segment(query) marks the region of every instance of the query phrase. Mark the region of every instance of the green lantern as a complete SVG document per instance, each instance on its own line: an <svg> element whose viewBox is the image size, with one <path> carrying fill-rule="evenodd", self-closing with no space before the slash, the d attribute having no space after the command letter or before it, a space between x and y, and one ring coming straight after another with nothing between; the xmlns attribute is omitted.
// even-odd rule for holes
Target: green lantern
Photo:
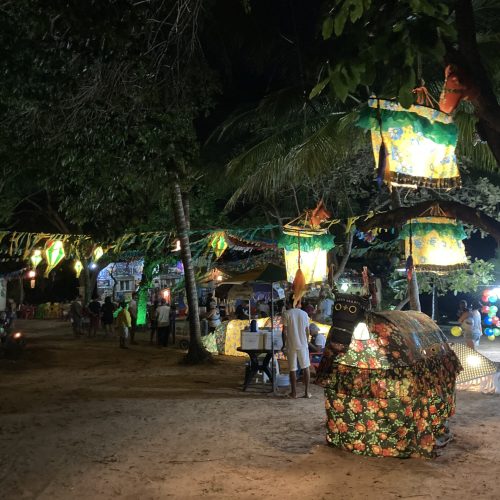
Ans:
<svg viewBox="0 0 500 500"><path fill-rule="evenodd" d="M47 243L45 251L47 263L47 267L45 273L45 277L48 277L49 273L60 263L65 256L64 246L62 240L52 240Z"/></svg>
<svg viewBox="0 0 500 500"><path fill-rule="evenodd" d="M93 254L93 258L94 262L96 262L103 256L104 252L103 248L100 246L98 246L94 249Z"/></svg>
<svg viewBox="0 0 500 500"><path fill-rule="evenodd" d="M35 249L32 254L30 258L30 259L32 266L33 269L36 269L37 267L43 259L41 250L39 249Z"/></svg>

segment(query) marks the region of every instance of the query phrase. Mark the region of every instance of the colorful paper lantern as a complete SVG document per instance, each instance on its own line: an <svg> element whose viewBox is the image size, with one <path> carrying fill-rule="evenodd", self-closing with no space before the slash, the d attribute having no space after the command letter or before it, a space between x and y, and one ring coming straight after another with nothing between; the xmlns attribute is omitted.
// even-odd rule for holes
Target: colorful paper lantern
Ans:
<svg viewBox="0 0 500 500"><path fill-rule="evenodd" d="M224 232L219 232L214 234L209 244L213 249L217 259L220 258L225 251L228 247L227 241L226 241Z"/></svg>
<svg viewBox="0 0 500 500"><path fill-rule="evenodd" d="M32 254L30 258L30 259L32 266L33 269L36 269L37 267L43 259L41 250L39 249L35 249Z"/></svg>
<svg viewBox="0 0 500 500"><path fill-rule="evenodd" d="M462 334L462 328L459 326L453 326L450 331L453 336L458 337Z"/></svg>
<svg viewBox="0 0 500 500"><path fill-rule="evenodd" d="M298 236L283 234L278 243L278 247L284 249L287 278L288 282L293 282L300 266L300 268L303 274L306 284L325 281L328 277L327 256L327 252L335 246L333 236L327 234L315 236Z"/></svg>
<svg viewBox="0 0 500 500"><path fill-rule="evenodd" d="M76 274L76 278L79 278L82 270L83 270L83 265L81 261L79 260L77 260L74 265L74 269Z"/></svg>
<svg viewBox="0 0 500 500"><path fill-rule="evenodd" d="M103 248L100 246L98 246L94 249L93 254L93 258L94 262L96 262L103 256L104 252Z"/></svg>
<svg viewBox="0 0 500 500"><path fill-rule="evenodd" d="M395 101L372 98L368 100L368 105L361 113L357 125L365 129L371 130L372 145L379 181L394 185L413 188L426 187L441 189L448 189L461 186L460 176L456 161L455 150L457 139L457 128L451 116L433 108L413 104L408 110Z"/></svg>
<svg viewBox="0 0 500 500"><path fill-rule="evenodd" d="M405 240L405 250L407 259L411 254L414 266L416 272L435 272L442 273L465 268L469 265L462 240L467 238L462 226L457 224L455 220L444 217L421 217L412 220L404 226L399 237Z"/></svg>
<svg viewBox="0 0 500 500"><path fill-rule="evenodd" d="M48 277L49 273L61 262L65 255L63 241L59 240L52 240L47 243L45 250L46 257L47 263L47 267L45 273L45 277Z"/></svg>

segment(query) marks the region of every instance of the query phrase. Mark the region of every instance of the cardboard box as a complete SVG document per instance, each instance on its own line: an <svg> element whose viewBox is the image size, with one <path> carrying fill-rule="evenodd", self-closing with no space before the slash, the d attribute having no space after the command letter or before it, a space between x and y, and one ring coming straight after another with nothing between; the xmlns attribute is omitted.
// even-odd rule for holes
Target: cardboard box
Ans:
<svg viewBox="0 0 500 500"><path fill-rule="evenodd" d="M244 350L260 350L264 348L264 335L260 332L251 332L247 330L241 330L241 348Z"/></svg>
<svg viewBox="0 0 500 500"><path fill-rule="evenodd" d="M265 349L270 350L272 349L272 345L271 342L273 339L274 349L276 351L280 351L283 347L283 339L281 330L274 330L273 336L272 338L271 333L272 332L268 331L265 333L265 344L264 342Z"/></svg>

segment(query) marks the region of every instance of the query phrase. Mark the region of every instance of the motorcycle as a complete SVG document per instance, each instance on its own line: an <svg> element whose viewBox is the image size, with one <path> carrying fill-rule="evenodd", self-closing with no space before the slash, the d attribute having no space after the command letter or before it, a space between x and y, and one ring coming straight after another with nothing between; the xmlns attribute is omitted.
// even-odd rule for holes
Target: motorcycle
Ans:
<svg viewBox="0 0 500 500"><path fill-rule="evenodd" d="M11 321L5 313L1 313L0 318L0 350L6 359L13 360L18 360L22 354L26 346L26 337L20 332L11 333L10 331Z"/></svg>

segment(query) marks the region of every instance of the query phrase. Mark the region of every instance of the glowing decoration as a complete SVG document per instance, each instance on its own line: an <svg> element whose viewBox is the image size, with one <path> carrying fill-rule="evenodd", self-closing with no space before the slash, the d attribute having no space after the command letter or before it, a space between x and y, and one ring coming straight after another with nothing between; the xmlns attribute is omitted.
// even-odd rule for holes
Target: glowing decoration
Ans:
<svg viewBox="0 0 500 500"><path fill-rule="evenodd" d="M462 240L467 238L462 226L457 224L455 220L444 217L421 217L412 220L404 226L399 237L405 239L405 251L407 259L411 254L413 261L413 265L416 272L434 272L441 273L465 268L469 265Z"/></svg>
<svg viewBox="0 0 500 500"><path fill-rule="evenodd" d="M490 295L488 298L488 302L491 304L495 304L497 302L498 298L496 295Z"/></svg>
<svg viewBox="0 0 500 500"><path fill-rule="evenodd" d="M147 321L147 311L148 291L147 287L141 285L138 292L137 307L137 315L136 324L139 326L145 325Z"/></svg>
<svg viewBox="0 0 500 500"><path fill-rule="evenodd" d="M39 249L35 249L32 254L30 258L30 259L33 269L36 269L37 267L43 259L41 250Z"/></svg>
<svg viewBox="0 0 500 500"><path fill-rule="evenodd" d="M30 270L28 273L28 277L30 280L30 288L33 289L35 288L36 284L36 279L35 281L36 275L36 271L34 270Z"/></svg>
<svg viewBox="0 0 500 500"><path fill-rule="evenodd" d="M377 178L380 183L384 181L388 184L412 188L425 187L448 189L461 186L460 176L456 161L455 150L457 139L457 129L451 116L438 110L426 106L414 105L407 109L393 101L374 98L370 98L367 106L361 113L357 125L365 129L371 130L372 145L377 171Z"/></svg>
<svg viewBox="0 0 500 500"><path fill-rule="evenodd" d="M170 303L171 296L171 292L169 288L168 288L161 290L161 295L164 300L168 303Z"/></svg>
<svg viewBox="0 0 500 500"><path fill-rule="evenodd" d="M302 271L306 284L325 281L328 277L327 256L327 251L334 247L333 236L325 234L316 236L301 236L283 235L278 242L278 246L284 249L287 274L287 280L292 283L295 279L298 269Z"/></svg>
<svg viewBox="0 0 500 500"><path fill-rule="evenodd" d="M65 256L63 241L59 240L52 240L47 243L45 250L45 252L47 263L47 267L45 273L45 277L48 277L49 273L60 263Z"/></svg>
<svg viewBox="0 0 500 500"><path fill-rule="evenodd" d="M213 249L217 259L220 258L225 251L228 247L227 241L226 241L224 232L219 232L214 234L209 244L209 246Z"/></svg>
<svg viewBox="0 0 500 500"><path fill-rule="evenodd" d="M94 249L93 254L93 258L94 262L96 262L103 256L104 252L103 248L100 246L98 246Z"/></svg>
<svg viewBox="0 0 500 500"><path fill-rule="evenodd" d="M74 269L76 274L76 278L79 278L82 270L83 270L83 265L81 261L79 260L77 260L74 265Z"/></svg>
<svg viewBox="0 0 500 500"><path fill-rule="evenodd" d="M450 331L453 336L458 337L462 334L462 328L459 326L453 326Z"/></svg>
<svg viewBox="0 0 500 500"><path fill-rule="evenodd" d="M181 244L179 239L176 239L174 242L174 244L172 250L173 252L177 252L181 250Z"/></svg>

